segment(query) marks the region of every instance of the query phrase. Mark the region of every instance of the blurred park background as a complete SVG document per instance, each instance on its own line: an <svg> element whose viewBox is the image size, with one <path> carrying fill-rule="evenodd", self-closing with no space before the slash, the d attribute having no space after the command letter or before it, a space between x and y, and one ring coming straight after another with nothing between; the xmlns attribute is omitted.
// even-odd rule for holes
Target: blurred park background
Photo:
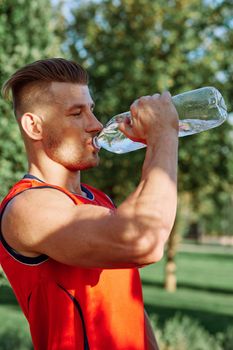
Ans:
<svg viewBox="0 0 233 350"><path fill-rule="evenodd" d="M0 81L1 85L16 69L34 60L51 57L62 57L75 60L83 65L90 73L90 86L96 105L95 114L104 123L116 113L126 111L136 97L169 90L173 95L204 86L215 86L223 94L230 116L233 110L233 0L78 0L74 1L44 0L0 0ZM221 127L200 134L180 139L179 160L179 201L177 218L162 262L141 269L145 305L155 329L161 350L233 350L233 148L233 118L231 117ZM119 204L135 187L138 182L145 149L124 155L115 155L103 150L101 154L101 166L96 169L83 173L82 180L100 188L113 198ZM4 197L10 187L26 172L27 168L22 142L13 116L11 104L0 98L0 200ZM0 350L23 350L32 349L27 325L1 269L0 271Z"/></svg>

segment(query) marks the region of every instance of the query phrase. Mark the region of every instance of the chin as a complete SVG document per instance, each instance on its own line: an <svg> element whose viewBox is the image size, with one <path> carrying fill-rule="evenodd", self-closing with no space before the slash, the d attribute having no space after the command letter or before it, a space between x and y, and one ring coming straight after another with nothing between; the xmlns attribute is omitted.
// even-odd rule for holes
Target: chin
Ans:
<svg viewBox="0 0 233 350"><path fill-rule="evenodd" d="M97 167L99 165L100 161L99 157L97 158L96 159L86 163L86 165L85 163L83 169L87 169Z"/></svg>
<svg viewBox="0 0 233 350"><path fill-rule="evenodd" d="M99 165L100 160L98 155L90 159L86 159L85 161L79 161L78 163L74 164L70 164L66 166L70 171L80 171L85 170L96 167Z"/></svg>

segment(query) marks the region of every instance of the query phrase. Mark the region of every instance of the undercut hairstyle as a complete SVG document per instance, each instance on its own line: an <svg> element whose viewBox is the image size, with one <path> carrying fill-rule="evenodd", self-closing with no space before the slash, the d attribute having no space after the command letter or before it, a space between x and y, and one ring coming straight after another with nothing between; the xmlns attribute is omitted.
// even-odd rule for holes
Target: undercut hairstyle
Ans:
<svg viewBox="0 0 233 350"><path fill-rule="evenodd" d="M2 90L2 94L4 98L9 100L11 93L12 97L14 111L16 118L17 118L27 112L34 112L35 106L41 103L45 104L49 97L49 88L52 82L59 82L74 83L84 85L88 85L88 74L82 66L73 61L60 58L52 58L50 59L38 60L19 69L4 83Z"/></svg>

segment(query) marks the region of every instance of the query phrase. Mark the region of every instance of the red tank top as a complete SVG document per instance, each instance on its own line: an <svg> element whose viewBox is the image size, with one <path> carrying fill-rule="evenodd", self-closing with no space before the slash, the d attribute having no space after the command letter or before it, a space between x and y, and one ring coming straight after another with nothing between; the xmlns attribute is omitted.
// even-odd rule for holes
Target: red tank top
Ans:
<svg viewBox="0 0 233 350"><path fill-rule="evenodd" d="M62 264L44 255L33 258L20 255L8 245L0 232L0 263L13 289L17 299L29 323L33 344L35 350L141 350L146 349L144 315L140 277L137 269L108 269L75 267ZM86 192L88 198L74 194L60 187L45 183L29 175L16 184L2 202L0 208L1 218L8 203L13 198L25 190L49 187L66 193L76 205L91 204L114 208L113 204L105 194L87 185L82 185L82 189Z"/></svg>

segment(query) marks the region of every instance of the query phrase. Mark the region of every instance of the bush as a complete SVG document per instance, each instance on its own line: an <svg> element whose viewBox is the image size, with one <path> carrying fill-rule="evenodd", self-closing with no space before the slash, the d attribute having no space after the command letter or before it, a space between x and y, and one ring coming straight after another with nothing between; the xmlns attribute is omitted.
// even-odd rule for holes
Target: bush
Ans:
<svg viewBox="0 0 233 350"><path fill-rule="evenodd" d="M1 267L1 264L0 267L0 287L3 286L9 286L9 283Z"/></svg>
<svg viewBox="0 0 233 350"><path fill-rule="evenodd" d="M21 313L17 312L11 310L6 308L7 312L7 318L5 312L3 312L1 307L0 320L0 350L32 350L33 348L29 331L27 324L25 321L24 317Z"/></svg>
<svg viewBox="0 0 233 350"><path fill-rule="evenodd" d="M222 350L232 350L233 348L233 326L229 326L226 330L226 332L224 333L220 333L217 335L218 339L221 344L222 348Z"/></svg>
<svg viewBox="0 0 233 350"><path fill-rule="evenodd" d="M182 316L177 313L173 318L168 320L165 324L162 330L156 330L156 336L161 350L224 350L221 346L220 340L213 336L208 333L197 321L190 318L186 316ZM153 318L152 321L153 324Z"/></svg>

